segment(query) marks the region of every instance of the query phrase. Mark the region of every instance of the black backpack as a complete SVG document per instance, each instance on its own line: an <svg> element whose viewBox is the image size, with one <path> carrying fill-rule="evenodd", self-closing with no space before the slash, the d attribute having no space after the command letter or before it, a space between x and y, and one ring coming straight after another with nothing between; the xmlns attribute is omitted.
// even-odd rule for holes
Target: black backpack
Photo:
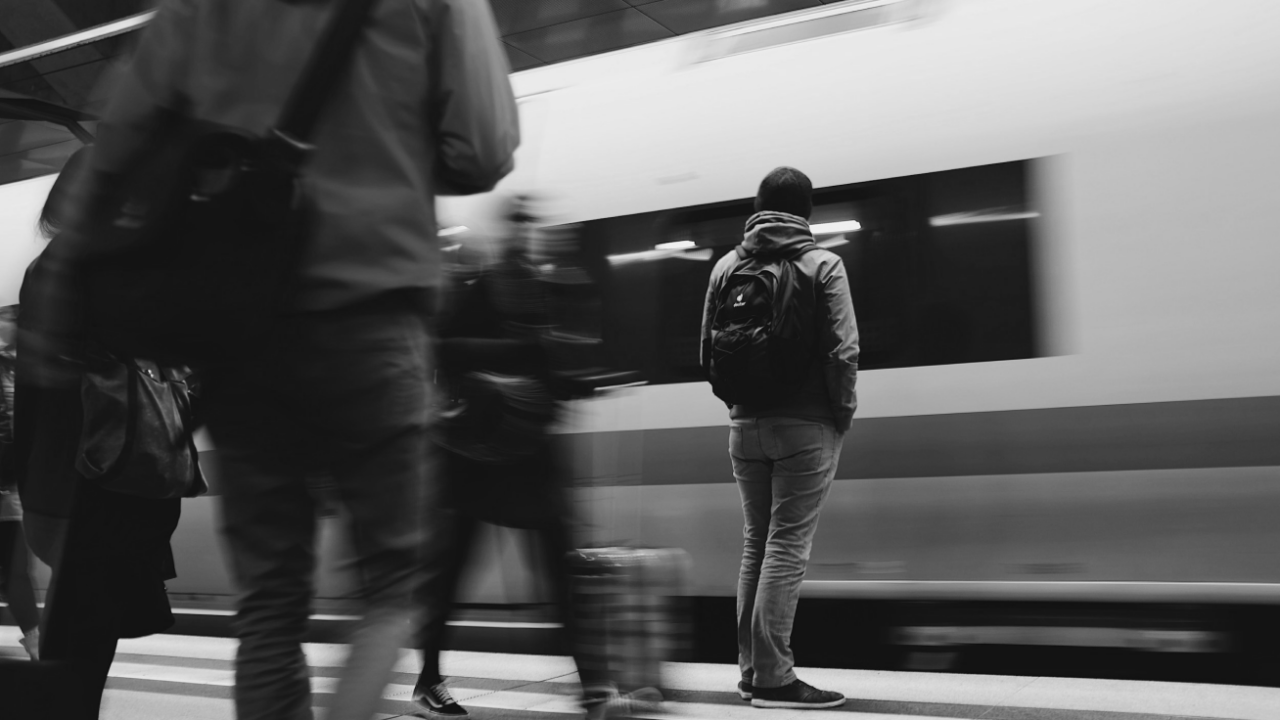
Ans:
<svg viewBox="0 0 1280 720"><path fill-rule="evenodd" d="M781 253L748 256L741 246L735 249L740 260L728 274L714 301L714 313L711 320L709 346L706 350L707 369L713 392L726 403L768 407L776 405L804 382L814 359L816 345L814 294L803 290L799 283L794 261L806 253L817 249L817 244L810 243Z"/></svg>

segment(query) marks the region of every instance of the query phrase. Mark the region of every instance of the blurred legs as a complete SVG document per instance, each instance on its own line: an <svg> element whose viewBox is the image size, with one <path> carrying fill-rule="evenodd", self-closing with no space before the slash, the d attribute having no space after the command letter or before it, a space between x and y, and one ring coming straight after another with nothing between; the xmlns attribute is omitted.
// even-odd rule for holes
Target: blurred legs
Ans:
<svg viewBox="0 0 1280 720"><path fill-rule="evenodd" d="M367 720L375 711L400 647L413 636L413 592L421 550L421 495L428 480L426 467L429 360L426 327L411 305L389 296L357 308L285 318L271 344L250 364L213 373L207 385L209 426L223 461L224 528L232 551L232 565L243 592L238 620L241 645L237 666L237 710L239 718L311 718L308 671L300 646L309 612L315 559L316 507L306 481L312 476L332 477L347 518L356 555L363 617L352 637L352 649L327 718Z"/></svg>

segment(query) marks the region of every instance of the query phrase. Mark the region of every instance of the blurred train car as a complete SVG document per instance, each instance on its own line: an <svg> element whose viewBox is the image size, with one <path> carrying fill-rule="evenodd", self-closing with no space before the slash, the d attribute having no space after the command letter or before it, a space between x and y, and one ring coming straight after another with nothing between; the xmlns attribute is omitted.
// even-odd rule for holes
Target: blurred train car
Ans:
<svg viewBox="0 0 1280 720"><path fill-rule="evenodd" d="M1280 193L1280 78L1280 6L1261 0L1216 6L1190 0L949 0L874 0L828 6L515 74L525 136L516 171L493 197L441 200L442 218L468 233L492 233L497 194L531 189L550 199L551 224L573 225L584 241L588 267L603 285L604 343L616 365L643 372L647 386L580 404L564 426L591 541L683 547L695 562L691 594L717 609L731 607L740 553L741 511L727 456L727 414L697 369L698 321L709 269L739 238L759 178L778 164L802 168L816 183L814 229L848 266L863 340L859 410L824 510L802 594L837 606L889 608L886 641L911 648L983 644L1097 645L1210 652L1253 639L1246 618L1267 617L1280 602L1280 291L1275 199ZM186 502L172 593L193 608L227 608L231 592L214 540L213 500ZM467 599L485 607L525 607L542 596L501 532L473 577ZM328 522L320 608L342 606L341 539Z"/></svg>

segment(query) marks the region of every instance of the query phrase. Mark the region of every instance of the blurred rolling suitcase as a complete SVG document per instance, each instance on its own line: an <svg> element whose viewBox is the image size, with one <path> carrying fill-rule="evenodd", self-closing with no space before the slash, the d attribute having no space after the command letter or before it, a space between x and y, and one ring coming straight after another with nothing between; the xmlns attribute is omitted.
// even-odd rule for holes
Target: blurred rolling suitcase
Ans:
<svg viewBox="0 0 1280 720"><path fill-rule="evenodd" d="M574 620L577 626L578 660L585 667L581 668L590 719L624 716L633 710L656 710L662 699L662 663L683 657L688 636L687 590L689 559L684 550L620 547L577 550L571 554Z"/></svg>

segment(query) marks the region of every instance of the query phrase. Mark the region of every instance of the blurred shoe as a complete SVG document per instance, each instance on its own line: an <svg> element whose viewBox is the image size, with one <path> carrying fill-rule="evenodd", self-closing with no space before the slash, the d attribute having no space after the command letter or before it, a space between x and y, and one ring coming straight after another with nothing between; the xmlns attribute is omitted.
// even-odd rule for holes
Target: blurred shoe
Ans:
<svg viewBox="0 0 1280 720"><path fill-rule="evenodd" d="M751 703L754 707L767 708L788 708L795 709L836 707L844 704L847 698L836 692L819 690L797 679L789 684L776 688L754 687Z"/></svg>
<svg viewBox="0 0 1280 720"><path fill-rule="evenodd" d="M35 628L25 634L19 641L34 662L39 660L39 644L40 634L38 628Z"/></svg>
<svg viewBox="0 0 1280 720"><path fill-rule="evenodd" d="M439 683L423 689L414 689L413 700L415 704L432 715L454 717L465 717L470 714L455 701L443 683Z"/></svg>
<svg viewBox="0 0 1280 720"><path fill-rule="evenodd" d="M613 685L595 686L587 689L587 694L582 703L587 720L605 720L609 718L627 717L637 713L653 714L662 712L662 705L664 698L659 690L650 687L641 689L628 693L619 693Z"/></svg>
<svg viewBox="0 0 1280 720"><path fill-rule="evenodd" d="M748 701L752 700L753 696L753 688L751 682L746 680L741 680L738 684L738 693L741 699Z"/></svg>
<svg viewBox="0 0 1280 720"><path fill-rule="evenodd" d="M627 695L631 711L652 713L661 712L665 698L657 688L647 687L633 691Z"/></svg>

